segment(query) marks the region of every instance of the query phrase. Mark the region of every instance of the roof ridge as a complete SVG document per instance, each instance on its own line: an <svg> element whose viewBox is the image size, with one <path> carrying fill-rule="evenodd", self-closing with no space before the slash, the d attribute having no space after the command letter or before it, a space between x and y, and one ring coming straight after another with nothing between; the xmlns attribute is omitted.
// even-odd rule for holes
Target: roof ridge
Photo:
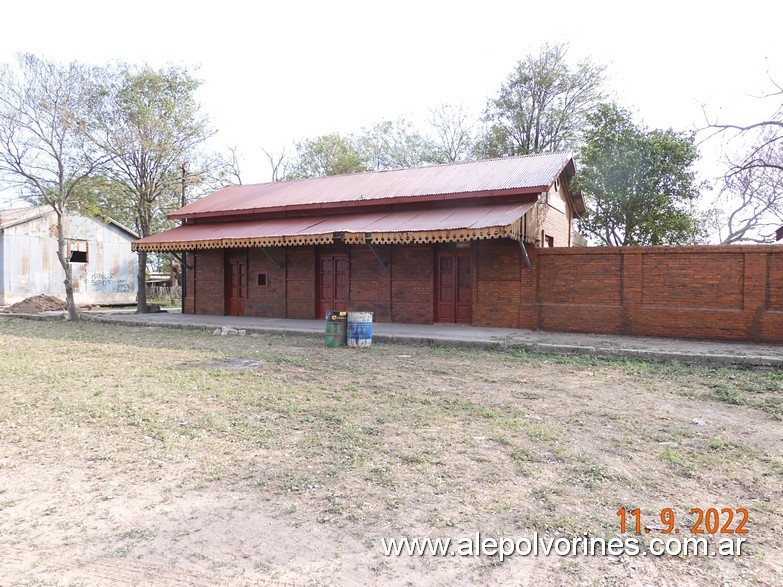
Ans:
<svg viewBox="0 0 783 587"><path fill-rule="evenodd" d="M223 187L225 188L239 188L256 186L260 186L279 183L293 183L318 180L324 180L339 177L351 177L374 174L437 168L462 166L472 164L533 158L539 157L560 155L566 157L573 158L572 152L566 150L557 150L517 155L503 156L485 159L478 159L459 161L448 163L443 163L423 165L411 167L402 167L390 169L382 169L359 171L349 173L330 175L317 176L278 181L273 181L248 184L230 184Z"/></svg>
<svg viewBox="0 0 783 587"><path fill-rule="evenodd" d="M352 173L340 175L305 178L299 180L228 186L171 213L169 218L180 218L241 213L275 209L287 210L354 205L358 203L409 202L422 198L451 199L472 197L482 193L486 195L504 195L546 189L564 169L573 164L573 156L564 150L418 167Z"/></svg>
<svg viewBox="0 0 783 587"><path fill-rule="evenodd" d="M567 151L547 151L541 152L516 155L502 156L484 159L478 159L458 161L448 163L430 164L413 167L376 170L373 172L389 172L405 170L420 169L429 169L436 168L490 162L531 158L556 155L571 156L571 153ZM374 171L365 171L346 175L355 175L363 173L371 173ZM323 177L336 177L334 176L320 176Z"/></svg>

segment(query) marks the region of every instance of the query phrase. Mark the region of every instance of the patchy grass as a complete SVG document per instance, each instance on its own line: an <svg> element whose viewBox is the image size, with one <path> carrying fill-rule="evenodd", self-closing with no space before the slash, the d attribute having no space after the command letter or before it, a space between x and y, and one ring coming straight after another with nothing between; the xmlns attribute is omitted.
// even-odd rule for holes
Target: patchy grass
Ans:
<svg viewBox="0 0 783 587"><path fill-rule="evenodd" d="M21 580L55 581L85 553L204 573L308 582L505 584L523 572L546 584L777 584L783 549L781 499L783 436L781 431L783 376L779 370L730 369L585 357L560 357L508 351L384 344L367 349L326 349L315 339L277 336L215 337L203 332L111 326L91 323L36 322L4 317L0 319L0 447L0 508L13 532L0 536L0 547L47 557L49 572L24 562L0 572ZM609 557L572 560L513 558L504 562L387 558L380 555L379 537L488 535L521 538L537 530L552 536L619 535L618 509L640 507L647 522L654 523L661 508L670 507L684 520L692 507L747 507L750 511L750 555L731 559L642 558L617 566ZM309 563L293 567L290 558L272 556L293 532L324 543ZM323 575L328 548L354 549L355 556ZM268 513L264 529L241 525L260 510ZM199 505L210 496L231 508L217 518L213 508ZM260 546L235 556L248 543ZM272 531L271 543L257 542Z"/></svg>

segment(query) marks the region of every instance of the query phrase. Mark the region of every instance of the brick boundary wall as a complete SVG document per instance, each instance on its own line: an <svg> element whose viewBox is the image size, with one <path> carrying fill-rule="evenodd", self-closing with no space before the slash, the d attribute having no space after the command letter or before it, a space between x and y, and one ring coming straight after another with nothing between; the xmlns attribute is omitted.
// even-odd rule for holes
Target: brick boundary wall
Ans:
<svg viewBox="0 0 783 587"><path fill-rule="evenodd" d="M474 325L570 332L783 343L783 246L607 247L527 249L532 265L526 268L518 242L507 239L472 243L473 290L472 320ZM352 310L373 311L378 322L433 323L435 245L380 246L377 251L388 268L382 268L369 249L361 246L333 248L347 253L349 261L349 305ZM306 246L273 252L285 265L280 269L258 249L248 251L249 285L246 315L312 319L315 312L315 250ZM223 250L210 250L188 255L186 313L223 314ZM255 284L258 272L266 272L269 285L259 288Z"/></svg>
<svg viewBox="0 0 783 587"><path fill-rule="evenodd" d="M746 340L762 342L783 342L783 247L774 246L700 246L678 247L605 247L537 250L530 271L536 275L536 305L528 308L535 316L520 315L520 322L535 322L535 327L543 330L722 340Z"/></svg>

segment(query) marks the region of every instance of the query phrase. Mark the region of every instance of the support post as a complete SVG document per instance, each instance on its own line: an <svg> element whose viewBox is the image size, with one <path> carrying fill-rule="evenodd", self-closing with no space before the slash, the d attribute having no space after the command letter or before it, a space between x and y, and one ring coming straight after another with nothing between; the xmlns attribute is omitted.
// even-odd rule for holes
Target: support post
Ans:
<svg viewBox="0 0 783 587"><path fill-rule="evenodd" d="M188 268L185 262L186 253L183 250L181 261L181 311L184 315L185 309L187 292L186 289L187 275L186 273ZM181 186L180 203L181 207L185 207L187 203L186 188L186 178L187 172L186 165L183 161L181 168ZM185 225L187 220L183 219L180 225Z"/></svg>

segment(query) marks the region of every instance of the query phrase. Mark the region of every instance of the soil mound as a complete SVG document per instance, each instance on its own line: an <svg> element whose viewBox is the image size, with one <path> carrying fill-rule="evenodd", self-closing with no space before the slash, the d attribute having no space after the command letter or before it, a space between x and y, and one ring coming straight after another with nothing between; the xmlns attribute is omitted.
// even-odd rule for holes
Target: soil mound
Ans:
<svg viewBox="0 0 783 587"><path fill-rule="evenodd" d="M10 306L6 311L10 313L26 313L33 314L51 311L64 311L67 309L66 302L58 298L42 294L35 296L29 297L17 303Z"/></svg>

